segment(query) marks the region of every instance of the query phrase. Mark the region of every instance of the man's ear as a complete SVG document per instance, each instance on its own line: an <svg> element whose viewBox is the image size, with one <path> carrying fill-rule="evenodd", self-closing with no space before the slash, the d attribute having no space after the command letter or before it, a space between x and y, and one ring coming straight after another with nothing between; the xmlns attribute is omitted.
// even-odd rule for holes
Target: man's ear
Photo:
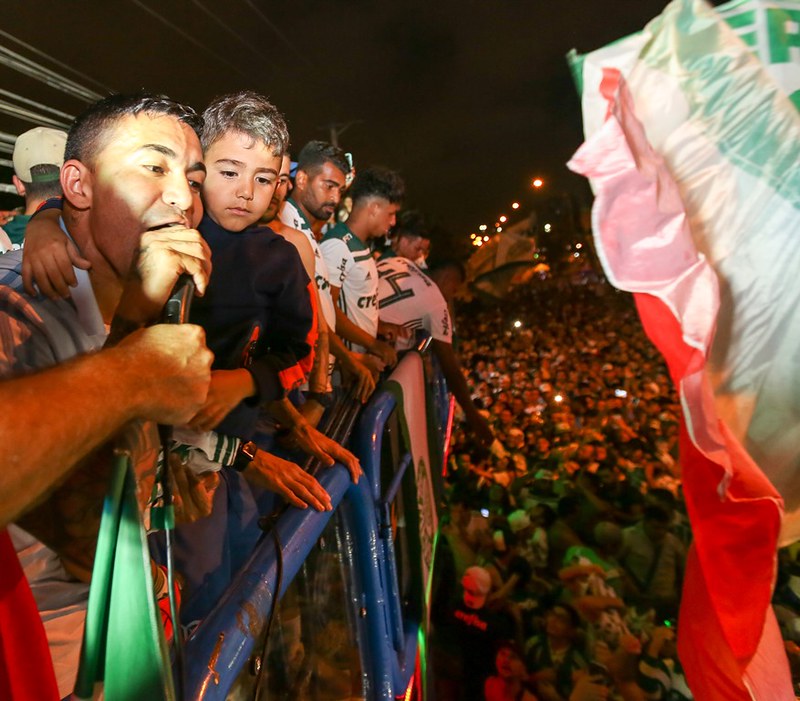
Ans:
<svg viewBox="0 0 800 701"><path fill-rule="evenodd" d="M295 187L299 189L303 189L306 187L308 180L308 174L302 170L297 170L295 177Z"/></svg>
<svg viewBox="0 0 800 701"><path fill-rule="evenodd" d="M19 196L24 198L26 194L25 189L24 183L18 178L16 174L12 174L12 182L16 189Z"/></svg>
<svg viewBox="0 0 800 701"><path fill-rule="evenodd" d="M91 172L85 164L72 158L63 164L60 174L60 180L64 196L76 209L83 210L90 208L92 201L92 177Z"/></svg>

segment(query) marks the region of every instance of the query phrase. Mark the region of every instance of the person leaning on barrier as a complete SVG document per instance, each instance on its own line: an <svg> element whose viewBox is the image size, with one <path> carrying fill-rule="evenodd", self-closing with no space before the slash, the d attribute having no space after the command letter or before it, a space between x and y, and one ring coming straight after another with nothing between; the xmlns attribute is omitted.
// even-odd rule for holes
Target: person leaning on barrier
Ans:
<svg viewBox="0 0 800 701"><path fill-rule="evenodd" d="M315 280L319 292L320 310L327 326L331 366L336 360L347 379L346 384L354 386L356 397L364 403L375 389L375 382L370 370L362 361L363 357L348 350L337 329L336 306L332 297L331 274L320 249L322 227L333 217L346 189L347 178L352 169L344 152L332 144L315 140L307 143L298 154L295 181L292 196L286 197L279 210L279 219L282 224L305 235L314 252Z"/></svg>
<svg viewBox="0 0 800 701"><path fill-rule="evenodd" d="M336 331L349 345L354 352L363 354L363 361L377 373L395 365L398 359L394 348L380 338L382 331L377 308L377 272L370 248L372 239L387 235L393 227L405 193L405 184L398 173L383 167L372 167L359 171L349 191L354 206L346 222L341 222L327 231L320 245L321 251L329 269L334 271L331 286L332 297L337 306L336 315Z"/></svg>
<svg viewBox="0 0 800 701"><path fill-rule="evenodd" d="M439 361L449 389L462 409L477 441L488 448L494 438L492 430L473 402L457 355L452 345L453 325L448 305L465 279L463 267L455 263L442 264L425 273L412 261L418 257L423 249L423 240L429 240L428 230L418 217L412 216L402 220L392 238L392 250L378 262L378 307L381 320L402 327L411 334L417 329L423 329L432 336L432 349ZM395 346L400 350L406 350L413 345L410 335L407 341L399 337Z"/></svg>
<svg viewBox="0 0 800 701"><path fill-rule="evenodd" d="M140 95L107 97L86 110L71 127L60 177L64 194L63 227L78 250L91 264L90 271L76 270L77 284L70 300L49 300L22 292L22 251L0 257L0 396L9 396L14 435L4 442L3 522L13 519L45 545L36 552L41 572L56 567L62 572L57 609L79 611L85 604L85 581L89 579L114 446L130 451L141 508L149 501L160 445L155 421L185 421L206 399L211 359L201 328L190 326L178 328L147 327L158 321L164 305L181 273L191 275L202 295L210 273L209 249L194 227L199 210L199 189L206 173L198 137L199 119L193 110L162 96ZM78 624L65 643L69 660L76 660L81 638ZM67 664L68 675L59 680L62 692L69 691L75 670Z"/></svg>

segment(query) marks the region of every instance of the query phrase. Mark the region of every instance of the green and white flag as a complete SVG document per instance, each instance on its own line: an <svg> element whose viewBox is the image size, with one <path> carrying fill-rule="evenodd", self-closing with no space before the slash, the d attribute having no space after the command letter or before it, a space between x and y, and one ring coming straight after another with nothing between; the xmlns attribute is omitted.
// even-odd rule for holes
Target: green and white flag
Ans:
<svg viewBox="0 0 800 701"><path fill-rule="evenodd" d="M665 356L683 405L681 452L684 490L695 538L688 562L679 627L679 651L690 685L697 699L794 699L780 634L769 604L776 571L775 548L780 540L795 540L800 534L800 287L795 280L800 269L800 118L796 107L800 70L800 2L736 1L715 10L700 0L675 0L641 32L585 56L571 55L572 70L581 89L586 141L569 165L589 178L594 189L593 228L599 257L611 282L635 295L645 329Z"/></svg>

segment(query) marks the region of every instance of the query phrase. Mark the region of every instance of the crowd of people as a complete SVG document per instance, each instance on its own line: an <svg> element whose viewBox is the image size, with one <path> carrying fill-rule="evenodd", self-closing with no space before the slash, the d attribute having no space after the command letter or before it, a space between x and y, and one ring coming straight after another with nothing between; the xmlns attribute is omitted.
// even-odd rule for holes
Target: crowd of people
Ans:
<svg viewBox="0 0 800 701"><path fill-rule="evenodd" d="M676 653L677 614L684 561L691 535L682 501L677 446L679 405L663 364L639 325L631 299L595 277L577 284L566 280L547 280L518 291L501 306L478 304L458 317L459 349L467 363L473 400L489 418L497 439L490 451L476 451L467 430L454 431L448 480L449 523L443 528L439 554L440 600L434 610L436 676L442 698L531 699L691 699Z"/></svg>

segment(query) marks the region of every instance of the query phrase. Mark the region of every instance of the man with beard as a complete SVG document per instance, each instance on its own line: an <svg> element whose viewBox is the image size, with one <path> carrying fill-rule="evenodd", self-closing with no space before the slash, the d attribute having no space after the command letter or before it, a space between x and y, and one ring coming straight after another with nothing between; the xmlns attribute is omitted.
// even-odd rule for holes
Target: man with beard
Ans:
<svg viewBox="0 0 800 701"><path fill-rule="evenodd" d="M370 371L361 361L361 357L347 349L338 334L335 306L331 293L330 273L319 244L323 227L333 216L346 189L346 178L351 168L342 150L330 144L320 141L310 141L299 153L293 193L291 197L287 197L280 208L279 217L281 224L301 232L308 240L314 254L314 278L319 292L320 310L327 326L329 350L344 372L353 379L356 389L356 396L364 403L376 386Z"/></svg>

